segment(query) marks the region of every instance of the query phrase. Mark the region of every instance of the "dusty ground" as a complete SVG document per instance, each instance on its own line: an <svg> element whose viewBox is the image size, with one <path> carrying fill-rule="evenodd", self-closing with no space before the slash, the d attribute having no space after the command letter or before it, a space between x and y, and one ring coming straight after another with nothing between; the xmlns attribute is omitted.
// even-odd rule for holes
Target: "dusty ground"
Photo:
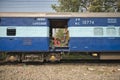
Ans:
<svg viewBox="0 0 120 80"><path fill-rule="evenodd" d="M35 65L26 65L24 64L20 65L22 64L12 65L1 65L0 68L0 80L120 80L120 64L118 63L107 63L109 64L105 63L62 63L60 64L51 64Z"/></svg>

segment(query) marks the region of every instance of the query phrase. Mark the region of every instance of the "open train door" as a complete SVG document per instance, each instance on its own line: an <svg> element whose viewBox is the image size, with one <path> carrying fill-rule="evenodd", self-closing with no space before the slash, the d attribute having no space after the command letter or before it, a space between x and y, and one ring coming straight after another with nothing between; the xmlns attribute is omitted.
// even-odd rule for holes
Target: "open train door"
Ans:
<svg viewBox="0 0 120 80"><path fill-rule="evenodd" d="M49 19L50 23L50 36L51 42L53 40L54 42L54 39L58 39L56 40L60 42L60 45L57 45L53 43L54 44L50 45L52 47L53 46L57 48L59 47L60 48L68 47L69 33L68 28L68 24L67 26L68 22L69 19L68 19L54 18L53 19Z"/></svg>

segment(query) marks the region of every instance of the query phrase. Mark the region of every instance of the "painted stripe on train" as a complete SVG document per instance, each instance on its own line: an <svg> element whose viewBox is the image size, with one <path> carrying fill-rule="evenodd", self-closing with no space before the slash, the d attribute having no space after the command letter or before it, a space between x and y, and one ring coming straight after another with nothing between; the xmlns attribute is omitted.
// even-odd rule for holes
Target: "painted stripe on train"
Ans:
<svg viewBox="0 0 120 80"><path fill-rule="evenodd" d="M30 26L22 27L23 26L19 27L14 27L10 26L12 27L0 27L0 37L49 37L49 27L43 27L45 26L41 27L30 27L32 26L28 27ZM7 29L16 29L16 35L14 36L7 36Z"/></svg>
<svg viewBox="0 0 120 80"><path fill-rule="evenodd" d="M120 37L120 27L113 27L115 26L107 27L96 27L98 26L94 27L78 27L72 26L74 27L70 27L68 28L70 37Z"/></svg>

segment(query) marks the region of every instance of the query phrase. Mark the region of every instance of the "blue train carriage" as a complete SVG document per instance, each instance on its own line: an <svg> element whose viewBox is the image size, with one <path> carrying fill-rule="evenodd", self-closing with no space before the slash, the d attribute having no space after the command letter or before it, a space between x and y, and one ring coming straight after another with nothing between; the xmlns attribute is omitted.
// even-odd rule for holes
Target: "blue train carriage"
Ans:
<svg viewBox="0 0 120 80"><path fill-rule="evenodd" d="M34 17L33 18L27 17L3 17L1 18L0 29L0 51L11 52L39 52L37 51L44 52L49 51L49 24L48 19L44 18Z"/></svg>
<svg viewBox="0 0 120 80"><path fill-rule="evenodd" d="M22 61L22 59L29 58L27 59L31 58L30 56L32 56L33 54L36 58L37 55L37 57L39 61L43 61L43 54L37 54L35 53L40 52L38 53L44 52L48 52L49 50L49 22L47 18L41 17L30 17L22 16L24 17L16 16L12 16L14 17L9 16L5 16L0 18L0 52L5 52L8 56L10 60L10 58L14 59L13 58L17 60ZM29 56L27 55L29 54ZM36 54L35 56L34 54L35 54Z"/></svg>
<svg viewBox="0 0 120 80"><path fill-rule="evenodd" d="M120 13L0 13L0 52L5 54L6 52L7 56L6 60L12 59L20 61L39 61L43 62L44 60L51 61L59 61L62 57L61 58L61 53L75 53L73 54L80 53L81 55L81 52L87 53L92 56L96 57L102 60L109 60L107 59L119 60L120 58ZM53 34L52 29L57 28L65 29L67 26L69 33L69 39L68 46L52 47L54 48L50 47L50 44L51 38Z"/></svg>
<svg viewBox="0 0 120 80"><path fill-rule="evenodd" d="M99 55L101 57L99 58L104 60L108 59L112 59L116 60L118 59L119 61L120 57L120 15L117 15L117 14L113 16L114 15L109 15L109 13L108 12L108 16L102 15L104 16L99 15L101 16L92 15L92 17L89 16L85 17L81 17L83 16L79 17L71 18L70 19L68 23L70 36L69 47L71 52L90 52L95 56Z"/></svg>

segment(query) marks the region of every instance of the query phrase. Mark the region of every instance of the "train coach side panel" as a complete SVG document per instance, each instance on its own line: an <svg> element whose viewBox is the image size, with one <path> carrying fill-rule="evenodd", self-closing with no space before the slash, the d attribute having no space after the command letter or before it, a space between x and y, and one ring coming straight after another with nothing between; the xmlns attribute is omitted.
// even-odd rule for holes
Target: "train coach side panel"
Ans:
<svg viewBox="0 0 120 80"><path fill-rule="evenodd" d="M84 18L83 17L79 18L71 18L68 23L69 29L70 38L69 43L70 51L80 51L89 52L87 51L95 52L99 51L100 52L110 52L108 51L119 52L120 50L120 18L108 17L97 17L93 18L95 17L90 18L92 17L88 17Z"/></svg>
<svg viewBox="0 0 120 80"><path fill-rule="evenodd" d="M14 52L18 51L22 52L26 51L30 52L28 51L48 51L49 49L49 24L48 19L44 18L36 18L30 17L32 18L22 17L24 18L20 17L13 17L15 18L9 17L3 17L2 19L1 17L0 28L0 51L5 51L9 52L10 51Z"/></svg>

